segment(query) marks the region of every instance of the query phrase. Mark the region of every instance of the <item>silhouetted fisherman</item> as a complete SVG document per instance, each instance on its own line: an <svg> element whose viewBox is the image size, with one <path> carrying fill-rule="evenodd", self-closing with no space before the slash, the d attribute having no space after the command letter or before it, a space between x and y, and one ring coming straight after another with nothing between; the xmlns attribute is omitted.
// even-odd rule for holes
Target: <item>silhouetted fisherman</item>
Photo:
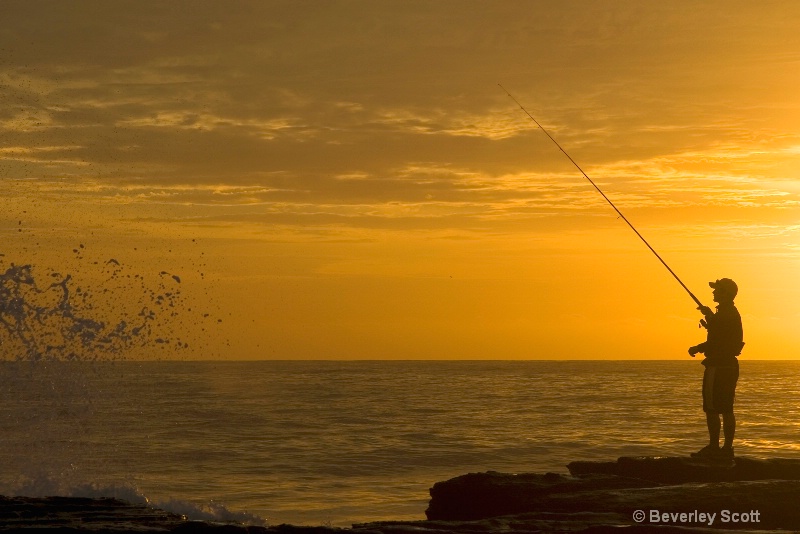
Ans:
<svg viewBox="0 0 800 534"><path fill-rule="evenodd" d="M703 382L703 409L706 414L710 443L698 452L690 454L692 457L711 459L734 459L733 442L736 423L733 408L736 386L739 374L739 364L737 357L741 352L744 345L741 317L733 302L739 290L733 279L722 278L708 284L713 290L713 300L718 303L716 313L705 305L698 308L706 318L700 321L707 329L707 341L689 349L689 354L693 357L698 353L702 353L706 356L702 363L705 367ZM724 439L724 444L721 449L719 445L720 429L720 416L721 414Z"/></svg>

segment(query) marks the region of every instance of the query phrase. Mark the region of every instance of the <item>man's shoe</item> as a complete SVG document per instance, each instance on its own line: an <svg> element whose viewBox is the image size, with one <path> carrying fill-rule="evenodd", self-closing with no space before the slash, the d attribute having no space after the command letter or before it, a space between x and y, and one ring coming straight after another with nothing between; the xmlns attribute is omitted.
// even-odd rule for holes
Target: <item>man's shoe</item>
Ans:
<svg viewBox="0 0 800 534"><path fill-rule="evenodd" d="M690 456L694 458L715 458L719 456L720 450L719 445L715 446L711 444L709 444L697 452L691 453Z"/></svg>
<svg viewBox="0 0 800 534"><path fill-rule="evenodd" d="M734 458L734 451L732 445L731 447L727 447L723 446L723 447L719 449L719 458L727 460L733 460Z"/></svg>

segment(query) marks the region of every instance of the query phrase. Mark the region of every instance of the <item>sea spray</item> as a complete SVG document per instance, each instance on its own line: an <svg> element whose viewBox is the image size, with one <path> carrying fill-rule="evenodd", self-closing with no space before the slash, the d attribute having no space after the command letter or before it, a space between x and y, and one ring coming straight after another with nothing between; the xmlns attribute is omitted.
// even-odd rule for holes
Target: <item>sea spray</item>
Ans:
<svg viewBox="0 0 800 534"><path fill-rule="evenodd" d="M47 282L36 281L32 265L10 265L0 277L0 341L3 347L3 359L22 361L88 361L124 359L132 347L155 343L179 349L188 347L188 343L170 335L166 319L177 316L180 305L180 278L165 271L160 272L154 288L149 286L145 276L131 272L112 257L99 269L100 281L92 287L76 285L71 274L63 275L58 272L43 273Z"/></svg>
<svg viewBox="0 0 800 534"><path fill-rule="evenodd" d="M91 377L103 373L114 373L113 363L128 359L137 348L152 357L177 357L189 344L179 336L175 324L187 310L182 301L181 276L165 271L141 275L115 258L84 260L84 246L73 249L75 259L81 260L79 272L66 274L28 264L0 263L0 428L5 438L0 444L0 493L35 496L52 495L73 496L77 487L85 495L87 488L106 489L118 487L118 480L92 480L103 471L102 460L96 453L99 437L93 433L96 404L104 392L93 390Z"/></svg>

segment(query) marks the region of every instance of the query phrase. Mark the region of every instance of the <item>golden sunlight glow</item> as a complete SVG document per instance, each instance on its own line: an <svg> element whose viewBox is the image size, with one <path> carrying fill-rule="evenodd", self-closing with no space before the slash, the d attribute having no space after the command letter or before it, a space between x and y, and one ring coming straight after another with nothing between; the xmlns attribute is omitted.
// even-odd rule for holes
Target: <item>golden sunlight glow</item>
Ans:
<svg viewBox="0 0 800 534"><path fill-rule="evenodd" d="M0 150L3 265L31 263L44 269L73 268L90 281L91 267L67 262L79 242L96 262L119 257L143 272L180 272L193 303L211 309L218 323L181 323L194 341L191 357L242 359L686 358L686 347L701 341L694 302L561 153L496 84L499 80L564 146L705 304L712 304L708 281L727 276L737 281L747 344L743 358L795 358L800 352L796 327L800 314L800 103L798 99L800 36L791 22L800 6L786 2L780 11L743 3L720 20L721 3L692 4L692 10L636 2L514 5L444 3L426 4L335 4L336 9L306 10L255 3L240 14L214 3L186 12L135 17L111 21L52 4L9 9L0 25L7 44L0 67ZM80 41L70 30L79 16L86 31ZM109 31L120 33L117 45L99 39ZM59 16L35 17L36 9L58 10ZM183 32L170 31L179 15Z"/></svg>

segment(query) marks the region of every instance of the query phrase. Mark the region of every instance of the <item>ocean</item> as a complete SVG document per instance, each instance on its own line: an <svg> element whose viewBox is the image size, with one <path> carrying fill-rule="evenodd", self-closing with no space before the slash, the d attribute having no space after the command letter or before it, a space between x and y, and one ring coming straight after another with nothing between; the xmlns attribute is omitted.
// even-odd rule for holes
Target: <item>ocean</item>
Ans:
<svg viewBox="0 0 800 534"><path fill-rule="evenodd" d="M622 455L686 455L708 442L700 394L702 366L689 358L685 361L282 361L234 362L157 361L145 362L0 362L0 493L7 495L115 496L131 500L138 499L200 519L234 519L252 523L348 526L355 522L423 519L432 484L466 473L483 471L567 473L566 464L574 460L613 460ZM737 395L737 455L800 457L798 400L800 361L749 361L743 359Z"/></svg>

